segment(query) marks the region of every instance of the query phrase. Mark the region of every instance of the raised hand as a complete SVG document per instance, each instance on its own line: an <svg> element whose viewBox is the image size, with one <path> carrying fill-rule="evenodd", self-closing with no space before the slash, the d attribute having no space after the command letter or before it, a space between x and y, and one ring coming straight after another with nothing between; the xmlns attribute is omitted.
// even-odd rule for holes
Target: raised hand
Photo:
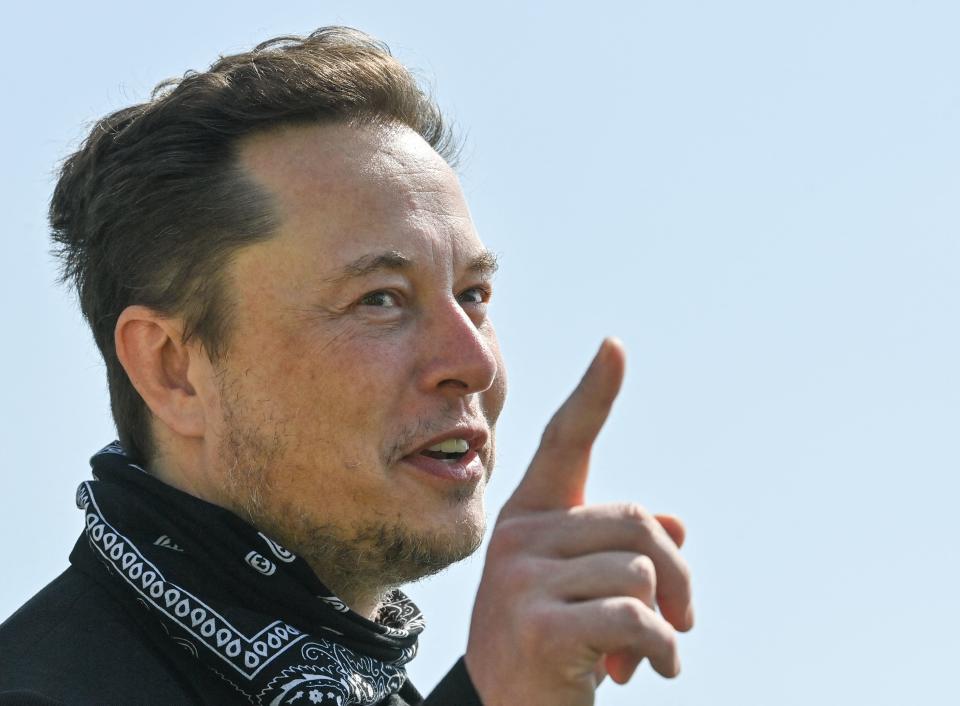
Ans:
<svg viewBox="0 0 960 706"><path fill-rule="evenodd" d="M662 676L673 677L680 671L676 632L689 630L693 624L689 571L678 550L684 539L684 527L676 517L651 514L637 504L590 506L583 504L592 446L608 415L622 383L625 360L622 346L614 339L606 339L580 383L546 427L539 448L523 479L501 512L494 527L475 604L465 660L467 668L485 706L584 706L593 704L595 689L606 673L617 683L626 683L644 657Z"/></svg>

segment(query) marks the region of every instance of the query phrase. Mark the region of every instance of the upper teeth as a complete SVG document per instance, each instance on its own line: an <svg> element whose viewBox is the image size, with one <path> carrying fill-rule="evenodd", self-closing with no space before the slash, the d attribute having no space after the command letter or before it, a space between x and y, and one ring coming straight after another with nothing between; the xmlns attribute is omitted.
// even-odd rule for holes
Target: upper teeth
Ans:
<svg viewBox="0 0 960 706"><path fill-rule="evenodd" d="M445 453L466 453L469 449L469 444L465 439L459 438L451 438L443 441L428 448L429 451Z"/></svg>

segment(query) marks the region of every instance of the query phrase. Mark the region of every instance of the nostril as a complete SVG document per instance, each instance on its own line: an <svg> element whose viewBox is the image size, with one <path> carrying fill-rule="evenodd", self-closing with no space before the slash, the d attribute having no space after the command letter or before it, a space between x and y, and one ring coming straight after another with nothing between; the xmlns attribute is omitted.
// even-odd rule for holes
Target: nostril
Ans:
<svg viewBox="0 0 960 706"><path fill-rule="evenodd" d="M461 389L468 389L469 385L465 382L461 380L455 379L445 379L440 382L438 386L445 387L453 387Z"/></svg>
<svg viewBox="0 0 960 706"><path fill-rule="evenodd" d="M495 337L490 327L477 328L466 312L455 303L450 310L435 312L425 319L423 334L425 340L430 341L430 345L424 352L426 356L423 381L429 389L443 391L457 396L485 390L492 384L498 365Z"/></svg>

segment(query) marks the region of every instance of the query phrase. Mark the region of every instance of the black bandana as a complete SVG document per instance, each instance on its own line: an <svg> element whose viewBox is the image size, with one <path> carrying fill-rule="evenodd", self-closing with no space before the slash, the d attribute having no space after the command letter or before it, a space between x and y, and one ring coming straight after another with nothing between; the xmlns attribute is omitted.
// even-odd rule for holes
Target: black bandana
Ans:
<svg viewBox="0 0 960 706"><path fill-rule="evenodd" d="M115 593L141 604L157 618L166 636L235 688L255 705L297 704L331 706L373 706L401 689L406 679L404 665L414 657L424 620L416 606L398 589L390 593L374 623L352 611L325 588L305 562L228 511L167 486L131 462L116 442L99 451L91 460L95 480L80 484L76 503L85 513L87 547L79 543L71 556L72 563L89 573L107 574Z"/></svg>

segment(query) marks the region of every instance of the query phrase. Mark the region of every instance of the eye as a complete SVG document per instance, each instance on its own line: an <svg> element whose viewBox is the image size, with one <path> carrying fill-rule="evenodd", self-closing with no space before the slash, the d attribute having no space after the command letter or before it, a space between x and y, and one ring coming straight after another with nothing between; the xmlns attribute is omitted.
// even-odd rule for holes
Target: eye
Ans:
<svg viewBox="0 0 960 706"><path fill-rule="evenodd" d="M391 308L400 306L399 298L396 294L386 291L381 290L366 294L359 300L358 305L365 306Z"/></svg>
<svg viewBox="0 0 960 706"><path fill-rule="evenodd" d="M477 286L465 290L458 296L458 300L462 303L471 304L484 304L489 301L492 293L488 287L484 286Z"/></svg>

